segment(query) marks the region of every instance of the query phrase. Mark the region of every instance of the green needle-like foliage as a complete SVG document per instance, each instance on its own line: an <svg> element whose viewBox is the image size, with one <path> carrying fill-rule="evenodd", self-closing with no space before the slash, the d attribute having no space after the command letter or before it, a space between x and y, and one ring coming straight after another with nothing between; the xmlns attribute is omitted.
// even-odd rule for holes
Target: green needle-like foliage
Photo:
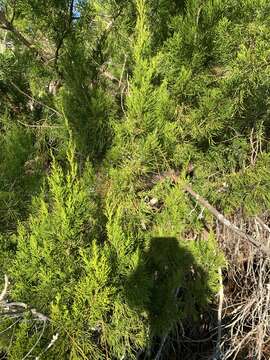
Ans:
<svg viewBox="0 0 270 360"><path fill-rule="evenodd" d="M0 275L9 279L8 290L0 300L0 351L9 359L101 359L124 360L144 358L153 359L160 353L169 359L183 330L208 328L202 322L219 289L220 273L226 262L218 246L216 218L187 192L187 184L230 220L237 214L244 217L266 215L270 205L269 112L269 52L270 30L269 2L265 0L185 0L135 0L129 1L99 0L63 1L0 0L0 225Z"/></svg>

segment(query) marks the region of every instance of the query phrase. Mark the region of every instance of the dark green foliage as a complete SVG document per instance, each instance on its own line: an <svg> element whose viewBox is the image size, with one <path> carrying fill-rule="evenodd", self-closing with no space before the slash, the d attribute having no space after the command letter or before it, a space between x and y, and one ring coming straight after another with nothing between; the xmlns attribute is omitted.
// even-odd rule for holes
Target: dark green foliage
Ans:
<svg viewBox="0 0 270 360"><path fill-rule="evenodd" d="M31 194L34 194L37 190L39 185L41 168L38 159L34 159L34 154L33 139L30 131L26 130L22 127L18 127L14 125L6 125L3 130L4 133L1 138L1 163L0 167L1 171L0 190L1 214L0 218L2 231L16 228L16 221L26 211L31 199Z"/></svg>
<svg viewBox="0 0 270 360"><path fill-rule="evenodd" d="M89 156L94 160L100 160L110 145L112 137L111 118L115 113L114 109L115 105L112 96L105 92L104 83L98 81L99 77L94 55L86 54L94 50L87 47L83 48L78 44L82 39L78 37L69 43L69 49L63 67L63 75L65 79L65 83L60 95L59 101L74 133L78 145L78 149L85 155Z"/></svg>

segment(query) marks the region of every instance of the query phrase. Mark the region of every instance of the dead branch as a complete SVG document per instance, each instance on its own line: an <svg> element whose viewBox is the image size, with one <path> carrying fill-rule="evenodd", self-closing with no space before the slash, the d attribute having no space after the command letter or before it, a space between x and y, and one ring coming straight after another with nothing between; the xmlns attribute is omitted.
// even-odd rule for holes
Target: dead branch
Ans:
<svg viewBox="0 0 270 360"><path fill-rule="evenodd" d="M5 283L4 288L0 296L0 315L2 316L15 317L23 317L26 312L29 311L35 320L46 322L51 320L46 316L35 309L30 307L26 304L22 302L8 302L8 300L5 300L6 294L7 294L8 284L9 283L7 275L5 275Z"/></svg>
<svg viewBox="0 0 270 360"><path fill-rule="evenodd" d="M37 340L31 348L27 353L22 360L26 359L33 351L39 343L45 331L46 325L48 321L50 321L49 317L39 312L35 309L30 307L26 304L22 302L9 302L6 300L4 300L7 294L8 285L9 283L7 274L5 277L5 283L4 288L0 296L0 315L4 317L11 319L15 318L16 320L10 325L2 331L0 333L1 334L11 329L22 320L26 312L30 312L34 320L43 322L42 330ZM37 360L53 346L59 337L59 333L56 333L52 338L50 342L47 346L36 358Z"/></svg>
<svg viewBox="0 0 270 360"><path fill-rule="evenodd" d="M269 226L266 225L260 217L256 216L255 218L258 223L268 232L270 233L270 230Z"/></svg>
<svg viewBox="0 0 270 360"><path fill-rule="evenodd" d="M268 257L270 256L270 248L265 246L259 242L257 241L252 237L241 230L227 219L215 208L205 199L194 191L189 185L184 186L184 191L187 192L194 198L198 201L198 203L209 210L211 214L215 216L219 222L220 222L242 238L246 240Z"/></svg>
<svg viewBox="0 0 270 360"><path fill-rule="evenodd" d="M227 316L227 324L223 328L223 341L222 345L223 351L223 360L236 359L242 349L248 350L250 358L261 360L266 353L265 345L267 344L269 337L269 312L270 290L268 281L269 279L269 261L266 259L260 259L258 263L251 259L251 266L243 273L235 273L236 267L231 266L230 272L234 272L241 284L237 284L237 295L228 294L226 300L231 303L230 308L236 308L232 311L225 310L225 319ZM236 306L239 299L241 299L241 305Z"/></svg>
<svg viewBox="0 0 270 360"><path fill-rule="evenodd" d="M162 339L159 349L154 359L155 360L159 360L161 356L163 348L169 334L167 333Z"/></svg>
<svg viewBox="0 0 270 360"><path fill-rule="evenodd" d="M5 282L3 291L1 293L0 298L0 302L2 302L6 296L7 295L8 283L9 282L8 279L7 275L5 275Z"/></svg>
<svg viewBox="0 0 270 360"><path fill-rule="evenodd" d="M59 336L59 333L55 333L57 334L53 335L52 339L48 345L45 349L45 350L40 353L36 358L36 360L39 360L44 353L48 351L53 345L54 347L54 345L57 340Z"/></svg>
<svg viewBox="0 0 270 360"><path fill-rule="evenodd" d="M45 321L43 322L49 321L49 318L41 313L39 313L36 309L32 308L30 308L27 304L20 302L13 302L7 303L9 302L4 302L1 307L2 307L2 315L5 316L7 315L13 317L18 317L23 316L26 311L29 311L35 319L41 321Z"/></svg>
<svg viewBox="0 0 270 360"><path fill-rule="evenodd" d="M40 341L45 331L46 323L45 321L44 321L42 330L37 340L30 350L27 353L23 358L22 360L25 360L33 351L36 347Z"/></svg>
<svg viewBox="0 0 270 360"><path fill-rule="evenodd" d="M2 334L14 327L20 320L21 319L17 319L16 321L6 328L0 332L0 334Z"/></svg>
<svg viewBox="0 0 270 360"><path fill-rule="evenodd" d="M54 129L63 128L63 126L58 126L42 124L41 125L33 124L27 124L19 120L16 121L25 127L29 128L44 129Z"/></svg>

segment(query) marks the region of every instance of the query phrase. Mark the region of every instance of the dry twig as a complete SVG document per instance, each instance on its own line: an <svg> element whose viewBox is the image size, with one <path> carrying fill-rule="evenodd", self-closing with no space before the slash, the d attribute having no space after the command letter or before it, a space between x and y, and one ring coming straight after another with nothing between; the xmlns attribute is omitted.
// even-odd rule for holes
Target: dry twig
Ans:
<svg viewBox="0 0 270 360"><path fill-rule="evenodd" d="M269 257L270 255L270 249L259 242L252 237L241 230L227 219L216 209L205 199L198 194L188 185L186 185L183 189L187 192L194 198L204 207L208 209L217 219L220 222L238 235L242 238L246 240L261 251L263 254Z"/></svg>
<svg viewBox="0 0 270 360"><path fill-rule="evenodd" d="M19 88L16 84L11 81L10 80L10 84L19 92L30 100L41 106L46 108L51 111L57 115L61 117L64 115L62 114L55 109L34 98Z"/></svg>
<svg viewBox="0 0 270 360"><path fill-rule="evenodd" d="M219 298L218 317L218 335L215 353L214 358L213 360L217 360L221 359L221 350L222 330L222 315L224 296L223 283L222 274L222 270L223 269L219 268L219 279L220 283Z"/></svg>

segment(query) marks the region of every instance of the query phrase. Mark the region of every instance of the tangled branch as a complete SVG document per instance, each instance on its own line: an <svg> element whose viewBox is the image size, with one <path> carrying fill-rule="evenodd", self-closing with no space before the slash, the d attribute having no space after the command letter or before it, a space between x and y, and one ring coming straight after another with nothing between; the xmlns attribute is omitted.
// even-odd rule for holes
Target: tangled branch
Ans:
<svg viewBox="0 0 270 360"><path fill-rule="evenodd" d="M34 308L29 307L28 305L22 302L9 302L7 299L7 294L8 290L9 280L7 275L5 275L5 282L4 287L0 295L0 316L11 319L15 318L17 320L10 325L2 331L0 333L4 333L12 328L21 321L22 321L24 317L27 312L31 314L33 320L39 321L43 324L42 329L40 333L36 342L26 354L23 359L23 360L29 357L29 356L37 346L41 340L41 339L44 334L47 322L51 321L49 317L39 312ZM41 353L35 358L37 360L54 345L57 340L59 336L59 332L53 335L53 336L50 342L45 349L41 351Z"/></svg>
<svg viewBox="0 0 270 360"><path fill-rule="evenodd" d="M30 312L34 319L37 320L41 321L46 322L50 320L47 316L39 312L34 308L29 307L28 305L22 302L9 302L7 299L7 293L9 281L7 275L5 275L5 282L3 291L1 292L0 299L0 314L3 316L13 318L19 318L24 317L25 312Z"/></svg>

